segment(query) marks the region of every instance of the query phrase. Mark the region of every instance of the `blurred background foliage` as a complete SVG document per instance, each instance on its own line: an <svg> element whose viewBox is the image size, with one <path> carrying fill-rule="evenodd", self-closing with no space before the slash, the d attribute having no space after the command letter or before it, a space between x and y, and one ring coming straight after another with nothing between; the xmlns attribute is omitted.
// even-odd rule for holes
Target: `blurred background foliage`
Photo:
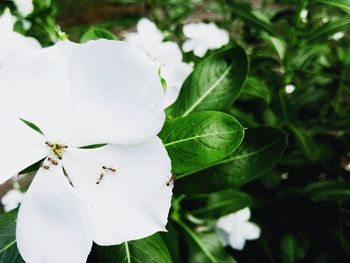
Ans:
<svg viewBox="0 0 350 263"><path fill-rule="evenodd" d="M166 34L167 38L182 43L184 39L181 26L190 22L215 22L230 32L231 40L245 49L250 62L250 70L247 82L239 97L227 112L236 118L247 130L246 139L254 133L256 138L271 140L276 137L267 126L283 130L288 139L287 148L282 143L278 153L269 150L244 164L236 163L228 167L210 168L200 173L200 178L195 174L175 182L175 193L172 218L169 228L169 234L156 235L146 240L134 241L130 247L136 258L149 249L162 238L174 262L234 262L233 258L240 262L348 262L350 258L350 183L350 34L350 0L312 0L308 1L256 0L245 1L231 0L145 0L63 0L49 1L33 0L37 9L26 19L33 23L27 34L36 37L45 47L58 40L57 30L65 31L71 40L84 42L94 34L99 37L122 39L125 32L134 30L137 22L141 17L150 17ZM250 205L253 211L253 220L262 227L262 236L258 241L248 242L246 248L239 252L221 247L206 221L232 212ZM96 246L90 258L90 262L122 262L121 247L100 248ZM242 167L236 171L244 178L233 187L224 180L216 183L216 191L203 190L206 178L215 178L217 172L230 174L235 167ZM198 62L198 58L186 52L185 60ZM1 7L8 6L14 8L9 1L1 1ZM155 255L152 262L164 262Z"/></svg>

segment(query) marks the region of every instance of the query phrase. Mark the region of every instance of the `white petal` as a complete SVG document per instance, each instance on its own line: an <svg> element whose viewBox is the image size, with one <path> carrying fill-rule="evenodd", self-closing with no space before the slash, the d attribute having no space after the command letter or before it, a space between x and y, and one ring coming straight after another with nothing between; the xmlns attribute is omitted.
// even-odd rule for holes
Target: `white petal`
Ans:
<svg viewBox="0 0 350 263"><path fill-rule="evenodd" d="M20 14L24 16L24 17L32 13L34 9L33 2L33 0L13 0Z"/></svg>
<svg viewBox="0 0 350 263"><path fill-rule="evenodd" d="M133 146L107 146L92 150L77 150L69 149L63 160L65 169L70 177L76 190L89 205L94 226L94 241L100 245L111 245L145 237L159 231L164 231L171 203L172 185L167 186L167 182L171 177L170 168L170 161L165 149L158 137L147 143ZM101 166L116 169L116 172L106 170ZM105 175L99 181L101 173Z"/></svg>
<svg viewBox="0 0 350 263"><path fill-rule="evenodd" d="M32 164L44 158L47 154L47 150L44 144L45 140L43 136L25 124L18 118L0 110L0 149L1 163L0 184L18 173Z"/></svg>
<svg viewBox="0 0 350 263"><path fill-rule="evenodd" d="M247 221L249 220L251 215L249 207L247 207L245 208L240 210L236 212L235 211L235 216L237 220L238 221L240 222Z"/></svg>
<svg viewBox="0 0 350 263"><path fill-rule="evenodd" d="M162 46L162 42L163 36L162 32L157 28L155 24L146 18L143 18L138 22L137 27L138 31L135 33L129 33L125 35L125 41L130 44L140 49L148 55L152 60L157 60L157 49Z"/></svg>
<svg viewBox="0 0 350 263"><path fill-rule="evenodd" d="M241 225L241 232L245 239L250 240L258 239L260 237L260 233L261 231L259 227L255 224L250 222L247 222Z"/></svg>
<svg viewBox="0 0 350 263"><path fill-rule="evenodd" d="M194 54L197 56L202 57L204 56L208 49L216 49L220 48L225 45L229 42L229 33L225 30L219 28L213 23L206 24L204 23L198 23L196 24L191 24L185 25L183 29L184 35L190 39L185 42L183 48L185 50L194 50ZM191 41L187 43L187 41Z"/></svg>
<svg viewBox="0 0 350 263"><path fill-rule="evenodd" d="M218 221L217 222L216 227L223 230L228 233L232 231L231 230L236 224L235 215L236 214L232 213L231 214L220 217Z"/></svg>
<svg viewBox="0 0 350 263"><path fill-rule="evenodd" d="M160 44L156 47L153 47L155 51L155 55L162 65L173 65L182 62L182 55L181 51L179 47L176 43L168 41L169 42L164 42Z"/></svg>
<svg viewBox="0 0 350 263"><path fill-rule="evenodd" d="M70 83L74 98L75 106L72 113L74 120L74 127L72 136L76 145L85 146L90 144L103 143L136 143L155 136L160 130L164 122L163 101L164 94L158 74L158 69L153 61L137 48L123 42L118 41L96 40L82 45L72 53L70 64Z"/></svg>
<svg viewBox="0 0 350 263"><path fill-rule="evenodd" d="M183 30L184 35L188 38L192 38L198 35L199 25L202 25L198 23L192 23L184 25Z"/></svg>
<svg viewBox="0 0 350 263"><path fill-rule="evenodd" d="M12 33L13 32L13 28L16 21L16 17L12 15L10 9L8 8L6 8L2 14L0 16L0 37L2 37L7 36L7 35Z"/></svg>
<svg viewBox="0 0 350 263"><path fill-rule="evenodd" d="M193 51L194 54L199 57L204 57L208 50L208 49L204 44L198 43L200 44L197 44Z"/></svg>
<svg viewBox="0 0 350 263"><path fill-rule="evenodd" d="M142 35L144 39L148 39L153 42L162 42L163 36L161 32L153 22L146 18L141 18L143 19L140 19L137 25L137 27L138 33Z"/></svg>
<svg viewBox="0 0 350 263"><path fill-rule="evenodd" d="M231 233L229 237L229 243L231 247L238 250L242 250L243 249L245 244L245 240L244 238L239 231L234 231L236 232Z"/></svg>
<svg viewBox="0 0 350 263"><path fill-rule="evenodd" d="M1 37L0 35L0 68L4 66L6 64L5 63L9 62L15 58L16 57L32 50L38 49L41 48L40 43L35 39L30 37L26 37L18 33L12 31L11 35L7 35L6 37Z"/></svg>
<svg viewBox="0 0 350 263"><path fill-rule="evenodd" d="M215 230L218 237L223 246L227 246L229 243L229 234L232 226L232 222L230 220L229 221L227 216L223 216L225 217L222 217L217 221Z"/></svg>
<svg viewBox="0 0 350 263"><path fill-rule="evenodd" d="M196 44L196 42L192 39L189 39L185 40L185 41L182 46L183 51L185 52L189 52L193 50Z"/></svg>
<svg viewBox="0 0 350 263"><path fill-rule="evenodd" d="M19 250L24 260L29 263L47 262L52 263L72 262L77 263L85 263L92 245L91 225L89 221L89 214L83 204L75 194L73 189L65 178L61 167L52 167L48 170L40 169L31 184L20 207L17 222L16 237Z"/></svg>
<svg viewBox="0 0 350 263"><path fill-rule="evenodd" d="M49 140L63 139L63 133L67 127L66 123L71 115L72 102L71 93L68 81L67 62L69 55L76 45L67 41L65 42L60 42L51 47L37 50L27 53L16 58L13 62L9 63L0 71L0 83L1 87L0 94L0 99L4 92L10 99L18 108L15 112L19 112L19 117L36 124L44 133Z"/></svg>

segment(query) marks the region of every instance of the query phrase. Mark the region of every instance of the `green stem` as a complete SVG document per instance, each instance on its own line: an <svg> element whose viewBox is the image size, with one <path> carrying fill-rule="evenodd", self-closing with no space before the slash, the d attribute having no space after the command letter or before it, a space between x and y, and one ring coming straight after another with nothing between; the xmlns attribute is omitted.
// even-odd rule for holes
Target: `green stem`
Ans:
<svg viewBox="0 0 350 263"><path fill-rule="evenodd" d="M174 216L173 219L177 224L183 228L183 229L193 240L200 248L204 253L210 261L210 262L214 263L218 263L216 259L215 258L205 246L201 240L198 237L192 230L192 229L185 224L178 216Z"/></svg>
<svg viewBox="0 0 350 263"><path fill-rule="evenodd" d="M128 242L125 242L125 246L127 261L129 263L131 263L131 260L129 247Z"/></svg>

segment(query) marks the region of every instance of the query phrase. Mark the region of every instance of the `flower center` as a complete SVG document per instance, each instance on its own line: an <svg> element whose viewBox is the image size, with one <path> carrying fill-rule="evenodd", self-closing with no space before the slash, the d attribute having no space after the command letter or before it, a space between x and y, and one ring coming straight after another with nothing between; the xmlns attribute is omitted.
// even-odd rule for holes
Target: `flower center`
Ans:
<svg viewBox="0 0 350 263"><path fill-rule="evenodd" d="M46 145L50 148L51 154L55 157L56 157L60 160L61 160L63 155L65 151L68 147L67 145L59 143L55 143L45 142Z"/></svg>

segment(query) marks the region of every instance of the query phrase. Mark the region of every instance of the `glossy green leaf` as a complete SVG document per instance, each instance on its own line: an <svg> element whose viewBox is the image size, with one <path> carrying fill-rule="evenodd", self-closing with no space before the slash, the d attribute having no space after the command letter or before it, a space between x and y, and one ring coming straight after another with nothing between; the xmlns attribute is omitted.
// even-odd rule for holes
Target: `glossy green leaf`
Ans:
<svg viewBox="0 0 350 263"><path fill-rule="evenodd" d="M311 184L304 189L305 193L313 200L316 201L325 201L332 200L336 201L345 200L349 200L350 198L350 183L348 182L343 182L330 181L326 182L318 182Z"/></svg>
<svg viewBox="0 0 350 263"><path fill-rule="evenodd" d="M84 43L90 40L105 39L112 40L116 40L117 38L113 33L103 28L91 27L88 31L83 34L80 40L80 43Z"/></svg>
<svg viewBox="0 0 350 263"><path fill-rule="evenodd" d="M244 86L248 72L248 59L244 50L241 47L237 46L226 51L208 57L202 61L197 65L192 73L187 79L183 85L178 99L168 110L168 116L175 117L186 116L194 112L213 110L224 111L237 99L243 86Z"/></svg>
<svg viewBox="0 0 350 263"><path fill-rule="evenodd" d="M0 263L22 263L24 262L21 257L18 251L16 242L16 238L15 234L17 214L17 210L13 210L13 211L0 215Z"/></svg>
<svg viewBox="0 0 350 263"><path fill-rule="evenodd" d="M132 241L126 242L118 246L98 247L95 248L93 255L88 262L126 263L142 262L159 263L157 262L171 263L173 262L168 249L160 235L158 233L143 239Z"/></svg>
<svg viewBox="0 0 350 263"><path fill-rule="evenodd" d="M350 1L348 0L318 0L314 1L316 2L332 6L340 9L348 13L350 13Z"/></svg>
<svg viewBox="0 0 350 263"><path fill-rule="evenodd" d="M242 92L242 94L246 94L263 99L264 100L268 103L270 102L271 98L271 92L265 82L254 77L249 77L247 80L246 84L243 89Z"/></svg>
<svg viewBox="0 0 350 263"><path fill-rule="evenodd" d="M219 112L200 112L188 116L167 120L159 136L162 140L172 161L172 172L175 174L193 172L207 168L228 156L239 146L242 141L244 135L244 131L242 127L236 119L227 114Z"/></svg>
<svg viewBox="0 0 350 263"><path fill-rule="evenodd" d="M172 258L172 262L175 263L181 263L181 258L179 246L179 240L180 236L175 227L175 225L172 221L168 221L166 228L168 232L160 232L159 234L163 240L166 246L167 247Z"/></svg>
<svg viewBox="0 0 350 263"><path fill-rule="evenodd" d="M227 190L210 194L196 197L189 201L199 203L194 208L190 210L191 215L203 219L216 219L220 217L234 212L243 208L251 206L252 202L251 198L248 194L232 189ZM192 206L194 206L192 202Z"/></svg>
<svg viewBox="0 0 350 263"><path fill-rule="evenodd" d="M287 135L278 129L267 127L247 129L244 140L238 149L227 158L221 161L213 167L202 172L184 177L177 181L176 186L176 190L189 194L200 194L213 192L241 186L260 177L275 166L281 158L285 150L287 143Z"/></svg>

